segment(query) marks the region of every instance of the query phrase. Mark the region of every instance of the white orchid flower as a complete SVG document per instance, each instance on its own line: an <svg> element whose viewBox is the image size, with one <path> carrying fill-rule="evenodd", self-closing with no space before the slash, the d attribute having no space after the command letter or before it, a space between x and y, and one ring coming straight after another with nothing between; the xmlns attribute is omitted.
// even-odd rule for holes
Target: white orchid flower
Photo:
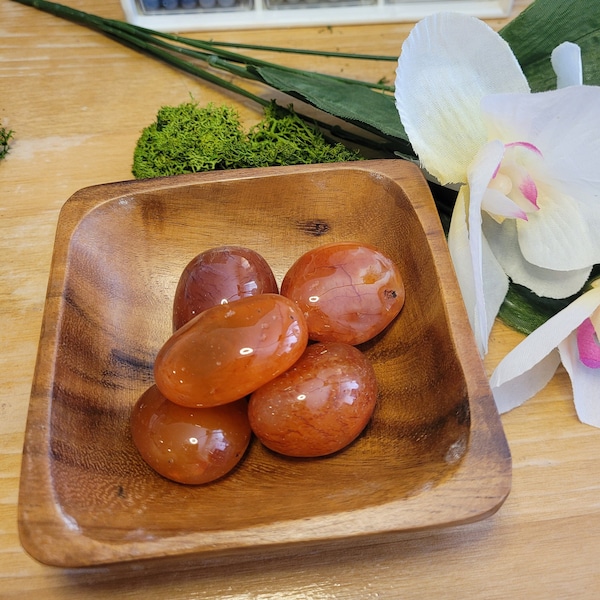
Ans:
<svg viewBox="0 0 600 600"><path fill-rule="evenodd" d="M481 353L486 354L490 330L506 294L510 278L540 296L563 299L578 292L587 281L592 266L600 260L600 88L573 84L581 84L581 63L577 47L570 43L560 48L552 58L561 83L570 87L542 93L530 93L529 85L510 47L500 36L480 20L460 14L440 13L418 22L404 44L398 63L395 102L409 139L424 168L442 184L461 184L449 231L448 244L474 333Z"/></svg>
<svg viewBox="0 0 600 600"><path fill-rule="evenodd" d="M583 294L535 330L510 352L506 355L493 372L490 383L499 412L504 413L520 405L539 391L550 381L561 361L571 380L575 407L579 421L600 428L600 279L592 284L592 289Z"/></svg>

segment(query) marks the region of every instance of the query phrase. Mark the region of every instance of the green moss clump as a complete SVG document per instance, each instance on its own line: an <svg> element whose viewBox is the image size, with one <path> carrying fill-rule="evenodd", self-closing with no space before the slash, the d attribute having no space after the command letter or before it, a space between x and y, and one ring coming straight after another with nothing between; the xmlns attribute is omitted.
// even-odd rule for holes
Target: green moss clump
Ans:
<svg viewBox="0 0 600 600"><path fill-rule="evenodd" d="M4 158L8 152L10 147L9 144L10 140L13 136L13 130L8 130L4 127L0 125L0 160Z"/></svg>
<svg viewBox="0 0 600 600"><path fill-rule="evenodd" d="M350 150L340 143L332 144L328 143L321 132L302 119L290 108L284 109L272 103L265 108L265 117L249 131L248 138L252 152L253 164L247 166L275 166L353 161L361 159L360 153Z"/></svg>
<svg viewBox="0 0 600 600"><path fill-rule="evenodd" d="M202 109L193 101L174 107L162 107L158 112L156 121L144 129L135 147L132 171L135 178L148 178L212 170L361 160L359 153L348 149L341 144L333 145L327 142L321 132L304 121L291 109L284 109L272 103L265 107L265 118L247 132L243 128L238 114L232 107L210 104Z"/></svg>

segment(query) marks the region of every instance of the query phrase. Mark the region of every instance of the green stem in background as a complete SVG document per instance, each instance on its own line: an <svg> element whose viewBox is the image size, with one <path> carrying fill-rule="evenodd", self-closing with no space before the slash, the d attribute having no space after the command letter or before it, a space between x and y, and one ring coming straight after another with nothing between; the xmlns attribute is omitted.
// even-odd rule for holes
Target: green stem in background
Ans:
<svg viewBox="0 0 600 600"><path fill-rule="evenodd" d="M204 53L194 54L181 47L187 46L204 50L211 54L215 54L221 58L242 64L263 67L277 68L290 73L306 73L306 71L283 66L237 53L218 49L222 47L249 48L266 51L308 54L330 57L340 57L357 59L382 60L388 60L392 58L371 55L288 49L268 46L212 42L156 31L114 19L109 19L101 17L63 5L45 0L14 0L20 3L104 32L112 37L126 41L131 40L143 39L149 44L156 44L170 49L174 52L181 52L205 61L208 54ZM393 87L378 83L367 82L330 75L320 75L337 81L366 86L370 88L393 92ZM181 45L168 44L161 42L158 38L168 39ZM168 57L162 57L164 61L169 62Z"/></svg>
<svg viewBox="0 0 600 600"><path fill-rule="evenodd" d="M148 39L143 35L138 36L131 35L117 29L113 29L110 25L102 24L97 28L112 37L116 37L128 45L138 48L174 66L183 71L207 81L227 90L248 98L263 106L269 105L268 101L229 81L215 75L204 69L200 68L195 65L176 56L172 53L173 49L169 45L165 45L167 50L160 48L162 44L148 43ZM208 55L201 57L199 52L193 52L194 58L201 58L208 61L209 57ZM187 54L184 49L181 49L183 54ZM248 78L257 79L249 75ZM180 51L176 48L175 52Z"/></svg>
<svg viewBox="0 0 600 600"><path fill-rule="evenodd" d="M286 67L225 50L220 49L213 43L160 32L112 19L104 18L46 0L15 0L21 3L69 20L101 32L126 45L143 51L164 62L192 75L214 84L221 88L250 99L264 107L270 102L233 83L214 74L190 60L184 60L182 56L204 62L210 68L228 72L242 78L257 81L316 106L325 112L337 116L331 107L338 105L345 111L343 104L350 97L360 97L362 88L373 97L374 102L385 102L383 121L393 123L391 139L398 138L398 147L403 156L414 157L394 108L393 97L389 95L385 100L382 91L391 91L390 87L379 83L375 84ZM325 108L310 100L317 88L317 96L324 87L334 89L334 101L329 100ZM383 138L382 146L386 144L386 133L359 119L347 119L358 127ZM299 80L307 88L306 95L292 93ZM363 145L368 148L374 144L366 137ZM308 121L318 122L314 119L309 119L297 111L298 116ZM336 53L314 53L331 56ZM364 59L366 55L356 55L355 57ZM282 89L291 84L292 89ZM357 142L359 137L356 133L354 137ZM381 119L381 109L377 118ZM390 113L392 118L385 118Z"/></svg>
<svg viewBox="0 0 600 600"><path fill-rule="evenodd" d="M308 54L328 57L360 59L379 60L388 60L392 57L381 57L370 55L290 49L255 45L229 43L209 42L167 33L155 31L137 27L137 31L144 31L154 36L171 40L180 44L203 49L219 56L219 58L257 67L274 67L290 73L304 73L305 71L279 65L270 62L223 50L218 50L219 47L232 47L284 53ZM393 86L330 75L321 75L337 81L349 83L356 85L363 85L369 88L393 92ZM128 24L122 24L128 27L134 27Z"/></svg>
<svg viewBox="0 0 600 600"><path fill-rule="evenodd" d="M207 61L209 55L177 48L159 40L155 40L147 31L116 20L102 18L72 8L42 0L16 0L19 2L90 27L124 43L129 46L143 51L183 71L230 91L248 98L263 106L269 105L268 101L234 84L176 56L176 52L192 54L196 58Z"/></svg>
<svg viewBox="0 0 600 600"><path fill-rule="evenodd" d="M286 53L327 57L366 60L397 62L398 58L397 56L350 53L335 51L321 51L306 49L289 48L249 44L215 41L214 40L209 43L215 47L231 47L239 49L246 49L271 52L280 53ZM170 34L159 33L158 35L165 36Z"/></svg>

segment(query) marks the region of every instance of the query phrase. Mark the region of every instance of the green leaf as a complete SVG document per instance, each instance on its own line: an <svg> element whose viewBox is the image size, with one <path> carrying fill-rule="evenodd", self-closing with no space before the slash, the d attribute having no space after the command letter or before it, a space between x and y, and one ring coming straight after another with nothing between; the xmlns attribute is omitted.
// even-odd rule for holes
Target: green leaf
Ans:
<svg viewBox="0 0 600 600"><path fill-rule="evenodd" d="M591 85L600 85L600 3L596 0L537 0L500 31L503 38L507 41L520 63L533 91L544 91L556 88L556 76L551 65L550 56L554 48L565 41L569 41L578 44L581 48L584 73L584 83Z"/></svg>
<svg viewBox="0 0 600 600"><path fill-rule="evenodd" d="M269 86L302 100L334 116L386 137L402 141L402 147L398 147L399 151L405 150L414 155L408 144L408 138L397 112L393 96L372 90L364 86L336 80L326 76L311 72L293 73L273 67L261 67L253 69Z"/></svg>
<svg viewBox="0 0 600 600"><path fill-rule="evenodd" d="M590 289L590 283L600 276L600 265L595 265L586 284L578 293L563 299L553 299L538 296L523 286L512 283L498 315L501 321L515 330L527 335L568 305L575 299Z"/></svg>
<svg viewBox="0 0 600 600"><path fill-rule="evenodd" d="M527 335L533 331L551 317L569 304L575 298L557 300L539 297L529 290L516 284L511 284L507 294L498 314L499 319L513 329Z"/></svg>

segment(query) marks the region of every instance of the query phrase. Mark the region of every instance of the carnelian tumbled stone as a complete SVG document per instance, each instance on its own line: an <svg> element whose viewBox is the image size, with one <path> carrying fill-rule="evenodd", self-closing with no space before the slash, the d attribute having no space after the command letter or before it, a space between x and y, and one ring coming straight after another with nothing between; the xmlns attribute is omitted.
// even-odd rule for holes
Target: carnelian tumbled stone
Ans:
<svg viewBox="0 0 600 600"><path fill-rule="evenodd" d="M364 354L352 345L328 342L309 345L302 357L288 370L253 393L250 398L248 411L251 428L262 443L272 450L288 456L301 457L314 457L327 455L342 449L352 442L365 428L375 408L377 396L377 382L373 366Z"/></svg>
<svg viewBox="0 0 600 600"><path fill-rule="evenodd" d="M405 297L404 283L398 268L391 259L370 245L353 242L342 242L322 245L305 253L288 269L281 286L281 294L295 301L306 318L310 339L318 341L335 341L355 345L365 342L384 330L398 314L403 306Z"/></svg>
<svg viewBox="0 0 600 600"><path fill-rule="evenodd" d="M155 382L162 393L171 401L184 406L205 407L223 404L242 398L283 372L296 362L306 347L308 339L306 323L300 310L292 301L278 294L260 294L209 308L180 328L172 335L158 352L154 366Z"/></svg>
<svg viewBox="0 0 600 600"><path fill-rule="evenodd" d="M230 472L241 460L250 442L251 432L247 415L247 401L243 399L226 405L209 408L196 408L182 407L167 400L154 385L144 392L134 406L131 417L131 432L134 443L144 461L162 476L182 484L204 484L215 480Z"/></svg>
<svg viewBox="0 0 600 600"><path fill-rule="evenodd" d="M234 301L244 297L265 293L278 293L278 287L273 272L265 259L254 250L239 246L221 246L206 250L196 256L188 263L180 277L175 294L173 306L173 329L177 329L209 307Z"/></svg>

